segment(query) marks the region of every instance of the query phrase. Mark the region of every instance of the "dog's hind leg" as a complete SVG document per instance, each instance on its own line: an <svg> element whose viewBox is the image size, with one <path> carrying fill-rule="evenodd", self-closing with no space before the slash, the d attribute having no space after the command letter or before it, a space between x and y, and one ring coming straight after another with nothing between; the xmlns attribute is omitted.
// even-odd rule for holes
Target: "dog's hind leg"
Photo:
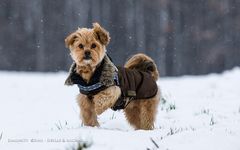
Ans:
<svg viewBox="0 0 240 150"><path fill-rule="evenodd" d="M150 99L144 100L137 100L133 101L124 109L126 117L130 124L137 129L152 130L154 127L154 122L156 117L158 104L159 102L159 95L157 94L156 96Z"/></svg>
<svg viewBox="0 0 240 150"><path fill-rule="evenodd" d="M154 128L154 123L157 111L156 109L157 109L156 99L153 99L149 100L143 100L140 104L141 111L140 114L140 129L149 130L155 129Z"/></svg>
<svg viewBox="0 0 240 150"><path fill-rule="evenodd" d="M99 124L97 120L97 115L96 115L93 102L91 102L86 95L79 94L77 98L78 103L80 108L81 118L83 122L84 125L89 126L99 126Z"/></svg>
<svg viewBox="0 0 240 150"><path fill-rule="evenodd" d="M130 102L124 110L125 116L127 120L130 124L131 125L136 129L140 129L141 125L140 118L140 111L141 111L139 107L139 102L135 101L131 101L133 102Z"/></svg>

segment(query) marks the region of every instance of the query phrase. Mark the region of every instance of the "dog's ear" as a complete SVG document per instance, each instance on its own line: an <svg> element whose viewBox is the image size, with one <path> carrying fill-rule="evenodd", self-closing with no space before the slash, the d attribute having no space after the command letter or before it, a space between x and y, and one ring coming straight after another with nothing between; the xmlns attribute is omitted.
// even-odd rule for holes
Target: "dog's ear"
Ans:
<svg viewBox="0 0 240 150"><path fill-rule="evenodd" d="M70 35L66 37L65 42L65 46L68 48L72 45L77 37L76 33L71 33Z"/></svg>
<svg viewBox="0 0 240 150"><path fill-rule="evenodd" d="M104 46L108 45L109 41L110 41L110 37L108 32L97 23L93 23L93 29L96 36L97 40L99 40L101 44L106 45Z"/></svg>

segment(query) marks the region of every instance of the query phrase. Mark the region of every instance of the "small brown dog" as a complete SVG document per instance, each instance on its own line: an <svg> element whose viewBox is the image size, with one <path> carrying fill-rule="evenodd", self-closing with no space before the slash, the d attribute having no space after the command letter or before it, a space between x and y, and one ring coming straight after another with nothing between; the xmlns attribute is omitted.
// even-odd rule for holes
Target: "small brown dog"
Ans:
<svg viewBox="0 0 240 150"><path fill-rule="evenodd" d="M80 109L82 121L83 121L84 125L91 126L99 126L97 119L97 115L99 115L109 108L114 110L123 109L128 122L136 129L144 129L149 130L154 128L154 123L160 98L160 92L158 89L156 82L159 76L157 68L153 60L149 57L143 54L139 54L135 55L127 61L124 67L116 67L111 61L106 53L106 47L110 40L109 33L97 23L94 23L92 29L80 28L68 36L65 40L65 44L70 50L70 54L74 62L70 70L70 74L65 83L67 85L77 84L80 90L80 93L77 98Z"/></svg>

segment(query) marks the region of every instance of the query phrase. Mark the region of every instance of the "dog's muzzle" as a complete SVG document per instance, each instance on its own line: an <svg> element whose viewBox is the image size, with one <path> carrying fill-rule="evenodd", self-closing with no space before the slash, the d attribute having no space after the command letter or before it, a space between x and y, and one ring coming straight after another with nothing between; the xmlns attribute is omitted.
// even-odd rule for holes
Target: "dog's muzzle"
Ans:
<svg viewBox="0 0 240 150"><path fill-rule="evenodd" d="M83 59L88 60L92 58L91 56L91 52L90 51L86 51L85 50Z"/></svg>

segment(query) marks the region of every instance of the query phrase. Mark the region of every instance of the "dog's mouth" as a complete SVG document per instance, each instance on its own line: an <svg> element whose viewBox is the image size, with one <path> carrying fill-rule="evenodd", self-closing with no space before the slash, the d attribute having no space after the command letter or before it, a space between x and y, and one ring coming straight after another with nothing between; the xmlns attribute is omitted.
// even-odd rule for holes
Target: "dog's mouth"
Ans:
<svg viewBox="0 0 240 150"><path fill-rule="evenodd" d="M86 60L91 60L93 58L90 56L84 56L83 59Z"/></svg>
<svg viewBox="0 0 240 150"><path fill-rule="evenodd" d="M92 62L92 57L86 57L88 58L83 58L83 62L86 64L91 64Z"/></svg>

